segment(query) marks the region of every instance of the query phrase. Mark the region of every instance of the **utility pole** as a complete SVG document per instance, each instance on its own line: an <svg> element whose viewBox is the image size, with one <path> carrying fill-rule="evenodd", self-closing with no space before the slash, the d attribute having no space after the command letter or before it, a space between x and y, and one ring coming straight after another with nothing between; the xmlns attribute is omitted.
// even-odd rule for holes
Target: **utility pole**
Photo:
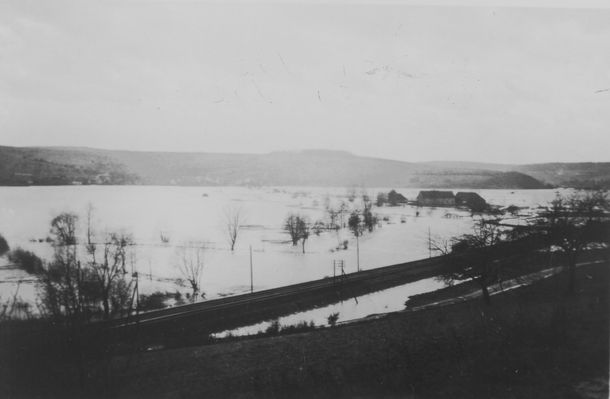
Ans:
<svg viewBox="0 0 610 399"><path fill-rule="evenodd" d="M139 274L137 268L136 257L135 259L136 255L135 251L132 251L131 253L132 273L135 274L136 284L135 282L136 302L136 315L140 314L139 313ZM150 279L152 282L152 267L150 257L149 260L149 267L151 276Z"/></svg>
<svg viewBox="0 0 610 399"><path fill-rule="evenodd" d="M139 315L139 276L138 272L135 272L135 291L136 311L136 316Z"/></svg>
<svg viewBox="0 0 610 399"><path fill-rule="evenodd" d="M252 247L250 244L249 248L250 252L250 271L251 289L251 293L253 293L253 270L252 253Z"/></svg>
<svg viewBox="0 0 610 399"><path fill-rule="evenodd" d="M359 254L359 235L360 234L356 235L357 245L357 270L359 273L360 269Z"/></svg>
<svg viewBox="0 0 610 399"><path fill-rule="evenodd" d="M341 279L341 283L344 277L345 277L345 273L344 268L345 268L345 264L344 260L333 260L333 285L336 284L336 280L337 276ZM337 272L337 268L340 272L338 275Z"/></svg>
<svg viewBox="0 0 610 399"><path fill-rule="evenodd" d="M333 263L333 284L335 283L336 277L336 260L334 260Z"/></svg>
<svg viewBox="0 0 610 399"><path fill-rule="evenodd" d="M432 251L431 246L431 238L430 225L428 228L428 242L429 254L429 258L433 257L431 255Z"/></svg>

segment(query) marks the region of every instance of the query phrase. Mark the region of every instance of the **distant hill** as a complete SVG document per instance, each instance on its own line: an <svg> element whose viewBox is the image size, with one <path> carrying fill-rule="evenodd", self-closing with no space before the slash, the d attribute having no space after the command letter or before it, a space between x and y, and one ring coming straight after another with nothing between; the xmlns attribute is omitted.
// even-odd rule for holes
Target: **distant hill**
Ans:
<svg viewBox="0 0 610 399"><path fill-rule="evenodd" d="M120 151L70 147L0 147L0 185L126 184L163 185L267 185L342 186L361 185L369 187L475 188L533 189L566 184L577 186L596 183L610 184L610 163L592 164L564 164L508 165L438 162L414 163L358 156L342 151L312 150L258 154L182 153Z"/></svg>
<svg viewBox="0 0 610 399"><path fill-rule="evenodd" d="M556 187L595 188L610 188L610 162L604 162L594 163L590 162L576 163L550 163L518 165L464 162L426 162L425 165L450 169L456 169L460 170L469 169L481 169L493 171L506 172L514 171L529 175L537 180Z"/></svg>
<svg viewBox="0 0 610 399"><path fill-rule="evenodd" d="M128 171L126 167L112 157L111 152L93 151L87 149L73 148L40 148L28 147L22 148L0 146L0 185L55 185L78 184L133 184L138 182L138 177Z"/></svg>
<svg viewBox="0 0 610 399"><path fill-rule="evenodd" d="M547 163L516 166L515 170L529 175L535 178L556 186L584 188L610 188L610 163Z"/></svg>

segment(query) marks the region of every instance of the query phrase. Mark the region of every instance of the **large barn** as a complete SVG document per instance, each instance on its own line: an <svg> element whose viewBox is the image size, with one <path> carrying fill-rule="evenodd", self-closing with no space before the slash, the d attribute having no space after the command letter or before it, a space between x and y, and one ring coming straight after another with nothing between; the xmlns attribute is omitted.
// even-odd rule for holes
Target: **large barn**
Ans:
<svg viewBox="0 0 610 399"><path fill-rule="evenodd" d="M432 190L428 191L420 191L417 197L417 204L420 206L455 206L455 199L454 195L452 191L443 191Z"/></svg>
<svg viewBox="0 0 610 399"><path fill-rule="evenodd" d="M486 209L487 205L486 201L478 194L474 192L458 192L455 197L456 205L460 206L464 206L476 212L480 212Z"/></svg>

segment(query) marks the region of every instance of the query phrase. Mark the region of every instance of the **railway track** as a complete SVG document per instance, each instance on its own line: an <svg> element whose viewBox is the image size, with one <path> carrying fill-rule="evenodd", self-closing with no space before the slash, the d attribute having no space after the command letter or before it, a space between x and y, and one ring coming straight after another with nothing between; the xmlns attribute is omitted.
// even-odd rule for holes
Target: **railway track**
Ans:
<svg viewBox="0 0 610 399"><path fill-rule="evenodd" d="M129 353L150 348L198 345L208 342L210 334L239 327L330 304L442 274L452 266L452 257L440 256L352 273L335 278L327 278L245 294L222 298L134 315L125 318L93 323L78 327L78 331L69 332L69 328L61 325L50 328L27 330L16 333L20 342L37 342L43 346L62 342L65 333L76 334L82 343L96 342L114 353ZM551 258L547 252L517 252L505 259L511 265L525 265L530 271L547 267ZM599 251L590 251L581 255L582 260L608 259L608 249Z"/></svg>
<svg viewBox="0 0 610 399"><path fill-rule="evenodd" d="M265 312L265 306L270 310L283 307L279 305L294 302L304 302L303 306L311 308L328 303L338 295L339 299L362 295L419 280L437 276L452 265L449 256L439 256L429 258L372 269L355 272L334 278L330 277L317 280L244 294L221 298L154 311L107 322L109 327L116 329L137 324L144 326L171 322L199 316L213 318L230 315L230 312L240 313L244 308L257 313L267 313L266 319L282 316L281 312ZM543 262L548 255L541 253L535 255L528 253L529 262ZM517 263L525 254L516 254L511 257L513 263Z"/></svg>
<svg viewBox="0 0 610 399"><path fill-rule="evenodd" d="M430 258L351 273L337 278L327 278L245 294L227 297L150 312L123 319L113 320L106 325L116 338L116 342L139 342L141 347L194 345L204 342L210 334L264 321L326 305L427 278L436 277L451 268L454 257L439 256ZM521 252L504 259L511 264L547 265L549 257L547 252Z"/></svg>
<svg viewBox="0 0 610 399"><path fill-rule="evenodd" d="M133 315L124 318L96 322L78 327L77 333L69 327L60 325L52 326L41 324L41 328L28 329L16 333L20 341L29 342L37 342L41 345L55 345L71 334L77 334L83 342L104 342L113 347L115 352L130 352L137 348L145 348L159 346L176 346L201 343L212 333L234 328L333 303L372 292L393 287L439 274L443 267L449 265L443 257L436 257L347 274L333 279L332 277L250 293L221 298Z"/></svg>
<svg viewBox="0 0 610 399"><path fill-rule="evenodd" d="M338 291L358 290L357 295L361 295L371 292L392 287L438 274L442 268L448 266L445 256L426 259L352 273L334 278L330 277L312 281L260 291L249 294L243 294L221 298L154 311L111 321L107 327L118 328L139 324L141 328L150 325L172 322L199 315L210 316L211 313L236 311L244 307L250 308L261 305L273 305L279 302L296 301L306 296L317 295L321 293L334 293ZM346 295L351 296L348 291Z"/></svg>

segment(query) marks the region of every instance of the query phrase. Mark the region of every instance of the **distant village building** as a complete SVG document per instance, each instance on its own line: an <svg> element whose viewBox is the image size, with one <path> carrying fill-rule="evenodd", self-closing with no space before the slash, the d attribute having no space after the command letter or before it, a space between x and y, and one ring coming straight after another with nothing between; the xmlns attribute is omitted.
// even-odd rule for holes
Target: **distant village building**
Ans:
<svg viewBox="0 0 610 399"><path fill-rule="evenodd" d="M484 211L487 208L487 204L484 198L483 198L478 194L474 192L458 192L455 197L455 201L457 206L463 206L468 208L476 212Z"/></svg>
<svg viewBox="0 0 610 399"><path fill-rule="evenodd" d="M454 195L452 191L442 191L433 190L429 191L420 191L417 197L417 205L422 206L455 206L455 199Z"/></svg>

